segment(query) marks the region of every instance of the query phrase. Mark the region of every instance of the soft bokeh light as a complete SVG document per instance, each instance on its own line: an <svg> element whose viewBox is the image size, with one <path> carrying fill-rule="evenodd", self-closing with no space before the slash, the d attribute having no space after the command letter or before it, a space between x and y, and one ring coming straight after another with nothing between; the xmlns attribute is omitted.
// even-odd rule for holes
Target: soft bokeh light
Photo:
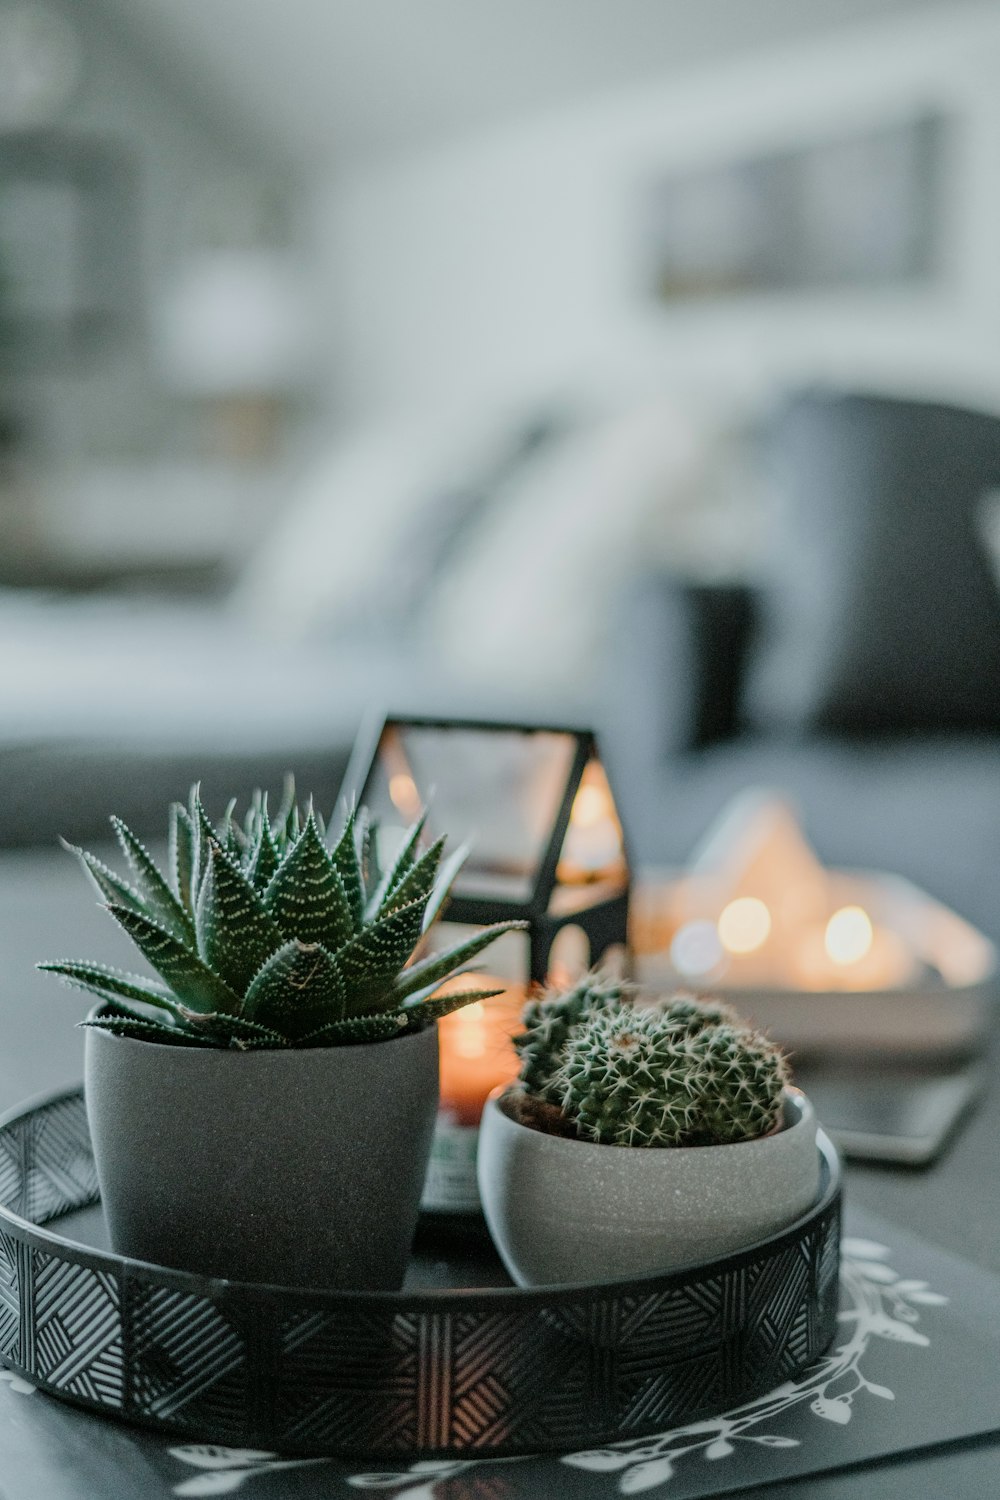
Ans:
<svg viewBox="0 0 1000 1500"><path fill-rule="evenodd" d="M872 922L867 913L860 906L846 906L833 914L826 926L824 942L827 953L833 962L847 966L860 962L871 949L874 937Z"/></svg>
<svg viewBox="0 0 1000 1500"><path fill-rule="evenodd" d="M679 974L692 978L708 976L720 965L724 956L716 924L707 920L696 920L686 924L678 930L672 942L670 952L671 962Z"/></svg>
<svg viewBox="0 0 1000 1500"><path fill-rule="evenodd" d="M744 954L754 952L763 946L771 932L771 914L766 904L757 897L748 896L738 898L728 903L720 915L718 922L718 934L723 947L731 954Z"/></svg>

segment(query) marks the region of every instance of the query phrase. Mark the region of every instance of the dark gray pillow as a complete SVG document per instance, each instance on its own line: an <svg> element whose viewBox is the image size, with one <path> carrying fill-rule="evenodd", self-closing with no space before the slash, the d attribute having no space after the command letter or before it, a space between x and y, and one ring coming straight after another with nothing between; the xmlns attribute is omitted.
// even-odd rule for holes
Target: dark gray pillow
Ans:
<svg viewBox="0 0 1000 1500"><path fill-rule="evenodd" d="M1000 418L950 407L874 396L810 394L792 400L774 424L772 449L785 512L761 600L761 628L747 683L745 716L757 729L867 731L1000 728L1000 595L983 535L979 511L984 495L1000 483Z"/></svg>

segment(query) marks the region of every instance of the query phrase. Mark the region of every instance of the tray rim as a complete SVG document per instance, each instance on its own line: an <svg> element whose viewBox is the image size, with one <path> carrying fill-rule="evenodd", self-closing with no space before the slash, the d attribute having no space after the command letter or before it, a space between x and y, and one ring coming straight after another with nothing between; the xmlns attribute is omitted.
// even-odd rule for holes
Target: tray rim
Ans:
<svg viewBox="0 0 1000 1500"><path fill-rule="evenodd" d="M60 1215L40 1225L0 1203L0 1227L7 1226L18 1240L44 1252L61 1256L68 1249L74 1262L137 1280L153 1279L221 1303L232 1298L267 1302L293 1299L305 1307L352 1308L440 1309L472 1300L522 1305L549 1304L553 1298L583 1301L611 1296L660 1292L685 1285L695 1273L700 1277L737 1268L770 1247L777 1251L792 1242L798 1241L811 1223L822 1218L842 1197L843 1171L840 1153L821 1126L816 1137L822 1177L816 1200L791 1224L730 1254L651 1275L642 1273L596 1281L564 1282L538 1287L452 1287L391 1291L344 1290L286 1286L282 1284L213 1277L120 1255L54 1232L47 1226L59 1224ZM31 1097L0 1115L0 1133L60 1103L85 1099L82 1084ZM100 1203L99 1194L78 1205L82 1208Z"/></svg>

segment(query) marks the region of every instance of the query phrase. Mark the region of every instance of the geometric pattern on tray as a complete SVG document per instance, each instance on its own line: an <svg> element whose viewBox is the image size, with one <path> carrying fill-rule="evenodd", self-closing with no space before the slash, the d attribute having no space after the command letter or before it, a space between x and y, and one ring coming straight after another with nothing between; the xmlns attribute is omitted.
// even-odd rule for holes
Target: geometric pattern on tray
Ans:
<svg viewBox="0 0 1000 1500"><path fill-rule="evenodd" d="M733 1406L789 1380L827 1348L835 1332L838 1303L840 1193L837 1157L824 1154L824 1190L808 1219L748 1252L673 1275L572 1289L443 1291L391 1294L312 1292L209 1280L70 1243L41 1223L98 1199L82 1091L74 1091L11 1115L0 1126L0 1357L36 1385L65 1399L169 1432L215 1442L301 1454L511 1454L568 1449L643 1435Z"/></svg>

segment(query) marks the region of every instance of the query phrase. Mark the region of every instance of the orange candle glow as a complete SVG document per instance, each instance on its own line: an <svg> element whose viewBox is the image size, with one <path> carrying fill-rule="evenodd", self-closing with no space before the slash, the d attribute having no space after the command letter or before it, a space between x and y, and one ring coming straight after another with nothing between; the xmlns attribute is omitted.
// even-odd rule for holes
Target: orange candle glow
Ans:
<svg viewBox="0 0 1000 1500"><path fill-rule="evenodd" d="M450 1114L456 1123L467 1126L478 1125L485 1099L496 1086L512 1081L518 1071L518 1060L510 1039L518 1026L524 991L522 986L508 986L503 995L491 1000L475 1002L442 1019L439 1025L440 1062L440 1108ZM500 986L504 981L484 980L477 975L477 987Z"/></svg>

